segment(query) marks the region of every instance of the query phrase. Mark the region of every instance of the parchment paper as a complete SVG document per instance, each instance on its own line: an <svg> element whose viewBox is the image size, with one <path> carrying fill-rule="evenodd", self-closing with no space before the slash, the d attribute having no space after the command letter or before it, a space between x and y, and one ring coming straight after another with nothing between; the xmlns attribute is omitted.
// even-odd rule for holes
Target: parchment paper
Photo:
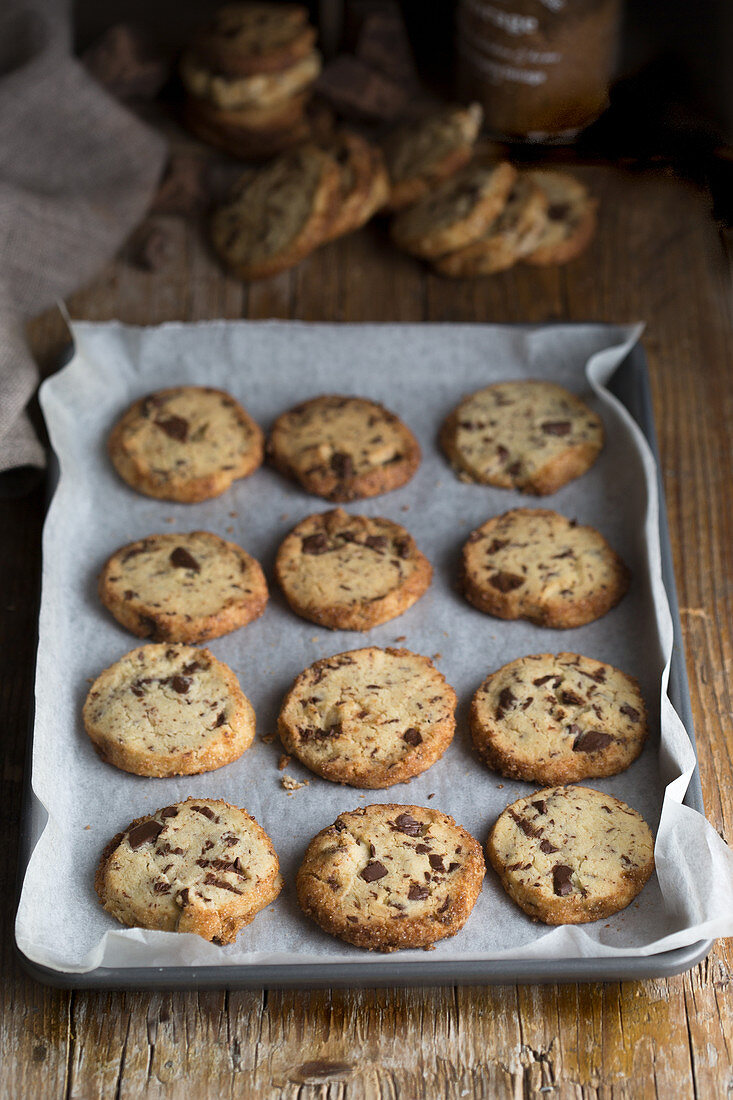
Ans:
<svg viewBox="0 0 733 1100"><path fill-rule="evenodd" d="M49 817L27 869L16 925L17 943L28 959L70 973L106 966L218 965L359 960L366 966L380 957L330 938L299 912L293 879L308 840L342 811L381 800L430 805L451 814L484 844L490 826L503 807L533 788L489 772L473 753L465 719L471 696L488 672L521 655L569 649L611 663L639 677L651 713L651 736L641 758L619 776L587 783L621 798L640 811L657 833L657 873L633 905L608 921L552 930L534 923L510 902L491 869L471 919L459 936L440 942L435 953L403 952L401 959L550 958L650 954L733 933L733 854L703 817L681 803L696 761L689 739L665 694L672 640L671 620L661 579L654 461L639 429L602 385L638 338L640 330L593 325L555 326L530 332L490 325L320 325L290 322L217 322L142 329L115 324L75 324L73 361L42 387L42 404L62 473L46 524L31 785ZM326 631L293 615L275 586L262 619L209 645L235 671L256 709L259 738L238 762L209 774L171 779L136 778L100 761L84 733L79 713L91 678L140 643L115 622L98 602L95 579L106 557L121 544L154 532L208 529L240 543L260 560L269 576L280 539L304 516L329 506L265 467L216 500L194 505L158 502L137 494L118 479L106 456L104 439L129 402L152 390L182 382L221 385L241 400L263 427L293 403L323 392L358 393L384 402L410 425L423 447L423 462L412 483L395 492L350 506L352 511L390 517L407 526L436 569L432 589L406 614L366 634ZM309 784L289 796L281 786L280 745L260 739L273 731L279 703L296 674L320 657L370 644L389 645L402 638L412 650L432 656L460 697L457 734L442 760L411 783L369 793L329 783L293 762L286 773ZM225 949L191 935L122 929L98 904L93 888L94 869L105 842L134 818L191 795L223 798L250 811L273 838L286 884L282 895ZM455 588L460 548L469 532L490 516L519 505L548 506L599 528L634 571L630 592L618 607L595 623L568 632L490 618L469 606ZM583 396L604 417L608 443L590 473L544 500L458 481L435 444L441 420L464 394L493 381L520 377L554 379Z"/></svg>

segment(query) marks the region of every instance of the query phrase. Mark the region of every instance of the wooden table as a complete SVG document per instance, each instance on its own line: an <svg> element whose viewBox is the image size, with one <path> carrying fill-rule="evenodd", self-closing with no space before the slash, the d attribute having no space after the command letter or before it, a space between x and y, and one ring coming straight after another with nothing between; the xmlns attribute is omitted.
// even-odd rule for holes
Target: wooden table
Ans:
<svg viewBox="0 0 733 1100"><path fill-rule="evenodd" d="M243 1097L323 1098L554 1097L724 1097L733 1094L733 1014L731 941L716 944L708 959L690 973L670 980L604 985L357 991L139 994L61 992L41 987L25 977L13 958L13 889L28 707L32 678L43 494L41 489L22 499L0 502L0 642L4 656L0 703L7 746L3 775L1 864L3 878L0 1096L15 1100L30 1098ZM732 519L730 426L733 422L730 295L724 237L713 222L710 195L661 170L633 173L599 166L586 171L602 202L600 235L585 257L562 269L521 268L471 283L440 280L394 250L374 226L317 253L293 272L247 288L222 274L203 243L199 226L165 218L175 250L164 272L144 274L117 260L68 303L73 317L149 324L175 319L269 317L351 321L646 321L645 347L649 357L705 800L713 826L733 841L733 759L730 736L731 580ZM45 369L50 369L67 334L55 312L32 324L32 343Z"/></svg>

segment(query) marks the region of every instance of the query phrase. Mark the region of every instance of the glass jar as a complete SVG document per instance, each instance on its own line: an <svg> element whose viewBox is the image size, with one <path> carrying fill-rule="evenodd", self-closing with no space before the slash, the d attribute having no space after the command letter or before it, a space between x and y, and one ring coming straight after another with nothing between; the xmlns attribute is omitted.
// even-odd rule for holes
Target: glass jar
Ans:
<svg viewBox="0 0 733 1100"><path fill-rule="evenodd" d="M486 126L495 136L510 140L556 143L569 142L605 110L614 66L621 11L621 0L458 0L456 35L458 88L462 98L478 100L484 108Z"/></svg>

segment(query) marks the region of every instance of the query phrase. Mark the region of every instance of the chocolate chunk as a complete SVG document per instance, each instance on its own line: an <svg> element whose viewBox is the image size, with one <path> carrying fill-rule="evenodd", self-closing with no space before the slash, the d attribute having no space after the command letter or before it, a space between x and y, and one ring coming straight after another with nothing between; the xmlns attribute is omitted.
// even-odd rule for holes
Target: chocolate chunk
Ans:
<svg viewBox="0 0 733 1100"><path fill-rule="evenodd" d="M512 818L524 834L532 839L542 835L542 829L534 826L527 820L519 816L514 810L510 808L509 813Z"/></svg>
<svg viewBox="0 0 733 1100"><path fill-rule="evenodd" d="M364 542L366 546L376 551L382 551L386 549L387 545L387 540L386 536L380 535L369 535Z"/></svg>
<svg viewBox="0 0 733 1100"><path fill-rule="evenodd" d="M237 837L234 834L228 833L222 835L221 841L228 846L234 846L239 842Z"/></svg>
<svg viewBox="0 0 733 1100"><path fill-rule="evenodd" d="M500 693L495 717L498 719L502 718L507 710L517 701L510 687L505 687Z"/></svg>
<svg viewBox="0 0 733 1100"><path fill-rule="evenodd" d="M412 746L416 746L421 744L423 739L418 730L414 728L409 728L402 734L402 739L408 744Z"/></svg>
<svg viewBox="0 0 733 1100"><path fill-rule="evenodd" d="M337 819L334 823L333 828L338 832L342 832L347 830L347 824L340 819Z"/></svg>
<svg viewBox="0 0 733 1100"><path fill-rule="evenodd" d="M331 875L327 880L327 883L334 892L338 891L340 887L339 881L335 876Z"/></svg>
<svg viewBox="0 0 733 1100"><path fill-rule="evenodd" d="M410 554L410 542L406 539L401 539L396 542L396 551L398 556L402 559L408 558Z"/></svg>
<svg viewBox="0 0 733 1100"><path fill-rule="evenodd" d="M168 818L177 816L179 811L177 806L168 806L158 811L161 817Z"/></svg>
<svg viewBox="0 0 733 1100"><path fill-rule="evenodd" d="M165 827L163 824L153 819L150 819L139 824L128 832L128 842L131 848L136 849L148 842L156 840Z"/></svg>
<svg viewBox="0 0 733 1100"><path fill-rule="evenodd" d="M534 686L539 686L543 685L553 678L553 674L549 674L533 680L532 682Z"/></svg>
<svg viewBox="0 0 733 1100"><path fill-rule="evenodd" d="M169 681L172 688L176 693L182 694L186 694L188 691L192 682L190 677L179 675L174 675Z"/></svg>
<svg viewBox="0 0 733 1100"><path fill-rule="evenodd" d="M520 473L522 466L521 460L518 460L513 463L507 467L507 473L511 476L516 477Z"/></svg>
<svg viewBox="0 0 733 1100"><path fill-rule="evenodd" d="M301 547L303 553L311 555L319 555L329 551L329 545L327 537L322 533L316 533L316 534L308 536L302 540Z"/></svg>
<svg viewBox="0 0 733 1100"><path fill-rule="evenodd" d="M416 883L412 883L409 888L408 895L409 900L423 900L428 897L430 892L428 887L419 885Z"/></svg>
<svg viewBox="0 0 733 1100"><path fill-rule="evenodd" d="M189 900L189 888L183 888L179 893L176 899L179 904L184 907L188 904Z"/></svg>
<svg viewBox="0 0 733 1100"><path fill-rule="evenodd" d="M541 799L530 804L538 810L538 814L545 814L547 811L547 804L545 800Z"/></svg>
<svg viewBox="0 0 733 1100"><path fill-rule="evenodd" d="M185 442L187 438L189 425L187 420L178 416L171 416L164 420L158 419L154 423L171 438L177 441Z"/></svg>
<svg viewBox="0 0 733 1100"><path fill-rule="evenodd" d="M504 540L495 538L490 545L487 552L490 554L493 554L499 551L509 545L509 540L503 539Z"/></svg>
<svg viewBox="0 0 733 1100"><path fill-rule="evenodd" d="M396 819L393 827L395 831L399 831L407 835L415 837L421 835L422 829L422 824L407 813L402 813Z"/></svg>
<svg viewBox="0 0 733 1100"><path fill-rule="evenodd" d="M560 221L564 219L569 215L571 208L568 203L555 203L549 205L547 209L547 216L554 221Z"/></svg>
<svg viewBox="0 0 733 1100"><path fill-rule="evenodd" d="M437 911L440 914L444 913L448 908L450 904L450 896L447 896L443 904Z"/></svg>
<svg viewBox="0 0 733 1100"><path fill-rule="evenodd" d="M445 867L441 856L436 854L430 854L428 857L429 862L432 869L439 872L445 873Z"/></svg>
<svg viewBox="0 0 733 1100"><path fill-rule="evenodd" d="M388 874L387 868L380 861L371 860L360 873L360 877L367 882L371 882L376 881L384 877Z"/></svg>
<svg viewBox="0 0 733 1100"><path fill-rule="evenodd" d="M204 879L204 884L213 886L219 889L227 890L236 894L242 894L241 890L223 880L218 878L212 873L207 873Z"/></svg>
<svg viewBox="0 0 733 1100"><path fill-rule="evenodd" d="M571 425L570 421L549 421L541 424L541 429L545 434L557 436L564 436L570 433L571 429Z"/></svg>
<svg viewBox="0 0 733 1100"><path fill-rule="evenodd" d="M560 701L569 705L581 705L587 701L571 690L567 689L563 689L560 693Z"/></svg>
<svg viewBox="0 0 733 1100"><path fill-rule="evenodd" d="M581 728L577 724L573 723L569 725L567 731L570 736L577 737L582 734Z"/></svg>
<svg viewBox="0 0 733 1100"><path fill-rule="evenodd" d="M544 854L549 854L553 853L560 850L552 844L549 840L543 839L540 843L540 849Z"/></svg>
<svg viewBox="0 0 733 1100"><path fill-rule="evenodd" d="M331 469L341 481L351 478L354 474L354 465L351 456L342 452L337 452L332 455L330 462Z"/></svg>
<svg viewBox="0 0 733 1100"><path fill-rule="evenodd" d="M222 726L226 721L226 711L221 711L218 715L215 723L213 728L218 728Z"/></svg>
<svg viewBox="0 0 733 1100"><path fill-rule="evenodd" d="M154 883L153 890L155 894L167 894L171 892L171 885L163 879Z"/></svg>
<svg viewBox="0 0 733 1100"><path fill-rule="evenodd" d="M502 445L497 445L497 454L499 458L504 463L509 456L509 451Z"/></svg>
<svg viewBox="0 0 733 1100"><path fill-rule="evenodd" d="M197 812L204 816L210 820L215 820L216 816L209 806L197 806L199 805L190 807L192 810Z"/></svg>
<svg viewBox="0 0 733 1100"><path fill-rule="evenodd" d="M489 583L495 588L504 593L506 593L516 589L524 584L524 577L513 574L503 571L499 571L489 578Z"/></svg>
<svg viewBox="0 0 733 1100"><path fill-rule="evenodd" d="M572 870L569 866L558 864L553 869L553 885L554 893L559 896L565 896L569 894L573 891L573 886L571 880Z"/></svg>
<svg viewBox="0 0 733 1100"><path fill-rule="evenodd" d="M190 552L183 547L176 547L170 555L169 561L175 567L188 569L196 572L200 572L200 565Z"/></svg>
<svg viewBox="0 0 733 1100"><path fill-rule="evenodd" d="M620 712L630 718L631 721L636 722L640 721L640 714L638 710L629 704L623 704L620 708Z"/></svg>
<svg viewBox="0 0 733 1100"><path fill-rule="evenodd" d="M582 731L575 739L573 743L573 751L578 752L584 752L588 753L597 751L606 747L615 740L611 735L598 731L588 731L584 733Z"/></svg>
<svg viewBox="0 0 733 1100"><path fill-rule="evenodd" d="M188 664L182 669L183 675L189 676L203 667L199 661L193 661Z"/></svg>

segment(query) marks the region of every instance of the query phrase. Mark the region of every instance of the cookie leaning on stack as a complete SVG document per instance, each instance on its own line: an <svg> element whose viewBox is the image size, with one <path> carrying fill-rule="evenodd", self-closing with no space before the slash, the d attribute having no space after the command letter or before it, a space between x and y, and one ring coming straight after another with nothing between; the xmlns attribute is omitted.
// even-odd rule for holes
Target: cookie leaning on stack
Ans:
<svg viewBox="0 0 733 1100"><path fill-rule="evenodd" d="M181 59L180 74L187 94L183 119L196 136L238 157L255 160L266 159L307 139L311 131L305 113L311 87L321 68L320 54L314 49L315 29L308 24L306 8L299 6L268 3L232 3L221 8L206 27L202 28Z"/></svg>

